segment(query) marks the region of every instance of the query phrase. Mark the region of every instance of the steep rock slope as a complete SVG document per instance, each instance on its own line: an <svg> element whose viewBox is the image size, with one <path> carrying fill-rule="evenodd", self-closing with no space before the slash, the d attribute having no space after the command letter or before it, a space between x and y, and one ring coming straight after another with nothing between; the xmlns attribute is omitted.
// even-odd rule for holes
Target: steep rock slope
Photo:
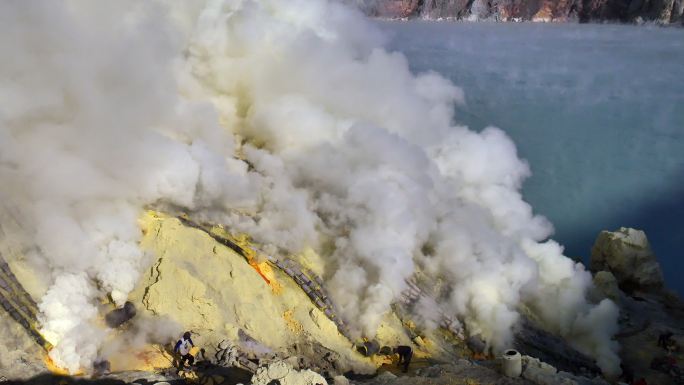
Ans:
<svg viewBox="0 0 684 385"><path fill-rule="evenodd" d="M41 360L44 353L31 336L26 331L23 327L10 317L4 311L0 310L0 328L3 334L2 338L3 342L0 346L0 382L4 379L22 379L30 377L46 369Z"/></svg>
<svg viewBox="0 0 684 385"><path fill-rule="evenodd" d="M149 213L140 221L145 234L141 246L155 256L156 260L132 296L132 300L156 316L168 316L195 333L197 346L213 347L225 339L255 353L277 352L294 354L292 347L302 343L314 344L339 354L338 365L341 371L352 370L365 373L374 370L372 363L353 349L352 342L338 332L336 325L314 304L292 279L282 272L262 264L258 270L232 249L219 243L202 230L186 226L176 218Z"/></svg>

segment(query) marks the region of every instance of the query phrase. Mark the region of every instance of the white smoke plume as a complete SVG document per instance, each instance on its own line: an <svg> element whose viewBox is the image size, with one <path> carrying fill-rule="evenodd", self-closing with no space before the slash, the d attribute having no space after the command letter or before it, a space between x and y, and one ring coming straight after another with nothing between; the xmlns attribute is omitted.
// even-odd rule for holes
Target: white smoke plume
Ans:
<svg viewBox="0 0 684 385"><path fill-rule="evenodd" d="M129 321L130 325L123 331L118 333L115 338L109 340L100 347L97 358L111 362L114 367L111 369L136 367L138 363L139 357L130 353L139 351L147 345L151 343L168 346L172 345L183 332L182 326L173 320L164 317L152 316L141 314Z"/></svg>
<svg viewBox="0 0 684 385"><path fill-rule="evenodd" d="M95 298L108 294L120 306L133 288L146 261L137 244L140 232L136 222L143 205L160 200L192 209L214 204L234 206L244 203L239 194L249 191L215 187L220 184L233 185L232 179L244 180L244 166L235 167L220 154L233 154L233 139L219 125L212 107L206 103L185 101L178 93L175 72L176 59L181 48L173 34L157 16L158 7L131 2L109 3L39 1L35 2L10 1L0 4L0 45L5 53L0 68L2 83L0 90L0 145L2 189L6 204L17 206L25 227L51 272L52 285L39 305L43 315L43 332L56 347L50 355L57 364L74 372L91 366L104 335L94 323L97 313ZM221 169L220 175L211 174L216 167Z"/></svg>
<svg viewBox="0 0 684 385"><path fill-rule="evenodd" d="M617 372L616 345L609 339L615 331L617 309L610 301L591 306L584 298L592 283L589 272L562 255L562 247L547 239L553 227L521 199L520 188L530 169L517 156L514 144L500 129L488 128L479 134L454 124L454 104L465 102L462 91L435 73L412 75L404 56L382 49L383 37L361 14L338 2L325 0L210 0L203 2L169 2L8 1L0 3L0 47L7 58L0 62L0 195L20 214L51 274L52 285L41 302L44 332L57 347L50 355L59 365L74 371L95 361L103 336L94 323L97 298L108 295L121 306L148 260L138 247L137 217L144 205L165 204L182 207L199 217L226 223L264 242L295 252L308 245L323 253L325 277L337 305L356 333L370 336L417 268L446 285L437 302L445 313L459 317L471 333L479 333L497 349L507 348L522 303L534 311L548 328L574 341L580 349L596 357L605 373Z"/></svg>

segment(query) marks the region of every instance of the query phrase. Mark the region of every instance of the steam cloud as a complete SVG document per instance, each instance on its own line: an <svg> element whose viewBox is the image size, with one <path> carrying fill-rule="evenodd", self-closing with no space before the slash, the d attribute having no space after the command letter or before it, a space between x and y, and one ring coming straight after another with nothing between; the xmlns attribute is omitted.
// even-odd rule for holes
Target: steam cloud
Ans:
<svg viewBox="0 0 684 385"><path fill-rule="evenodd" d="M609 339L616 330L617 307L607 300L595 306L585 300L592 276L562 254L562 247L547 239L553 227L521 199L520 188L530 169L517 155L515 146L500 129L488 128L479 134L454 124L453 105L465 102L462 91L435 73L412 74L403 55L382 49L383 36L357 12L340 3L323 0L210 0L203 3L50 1L0 1L0 46L6 54L0 65L0 198L21 224L31 260L45 265L52 284L40 303L44 333L57 346L50 355L60 365L72 371L93 364L106 333L95 326L97 298L107 295L122 306L149 260L137 246L140 234L135 220L145 205L162 204L185 208L197 217L223 222L264 242L295 252L309 245L323 254L326 283L346 320L356 320L354 332L372 337L383 315L406 287L405 280L420 269L443 285L436 302L448 314L457 315L471 333L479 333L498 350L507 347L521 306L526 306L550 329L566 337L593 356L608 375L618 371L617 345Z"/></svg>

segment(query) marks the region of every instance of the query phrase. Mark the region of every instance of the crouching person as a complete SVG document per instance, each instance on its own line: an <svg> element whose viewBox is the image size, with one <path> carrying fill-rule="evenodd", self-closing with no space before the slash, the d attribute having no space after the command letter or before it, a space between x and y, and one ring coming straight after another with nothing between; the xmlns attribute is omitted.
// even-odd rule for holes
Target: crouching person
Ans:
<svg viewBox="0 0 684 385"><path fill-rule="evenodd" d="M395 348L394 352L399 355L398 366L403 366L403 372L406 373L410 364L413 353L411 347L402 345Z"/></svg>
<svg viewBox="0 0 684 385"><path fill-rule="evenodd" d="M178 364L177 369L177 373L184 369L186 360L191 367L194 363L194 358L191 353L191 349L195 346L191 339L191 332L185 332L181 338L177 342L174 348L174 352L177 356L177 360Z"/></svg>

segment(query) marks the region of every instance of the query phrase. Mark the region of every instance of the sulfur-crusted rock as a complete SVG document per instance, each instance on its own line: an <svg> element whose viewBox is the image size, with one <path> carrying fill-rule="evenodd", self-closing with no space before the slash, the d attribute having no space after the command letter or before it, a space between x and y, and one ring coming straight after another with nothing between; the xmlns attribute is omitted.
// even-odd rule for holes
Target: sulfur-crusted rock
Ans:
<svg viewBox="0 0 684 385"><path fill-rule="evenodd" d="M327 382L321 375L310 370L297 371L290 365L283 361L278 361L264 367L260 367L252 378L251 383L254 385L267 385L275 381L281 385L327 385Z"/></svg>
<svg viewBox="0 0 684 385"><path fill-rule="evenodd" d="M651 248L644 232L639 230L624 227L614 232L604 231L600 233L592 249L590 268L594 271L610 271L616 278L620 287L625 290L661 288L664 282L660 266Z"/></svg>

